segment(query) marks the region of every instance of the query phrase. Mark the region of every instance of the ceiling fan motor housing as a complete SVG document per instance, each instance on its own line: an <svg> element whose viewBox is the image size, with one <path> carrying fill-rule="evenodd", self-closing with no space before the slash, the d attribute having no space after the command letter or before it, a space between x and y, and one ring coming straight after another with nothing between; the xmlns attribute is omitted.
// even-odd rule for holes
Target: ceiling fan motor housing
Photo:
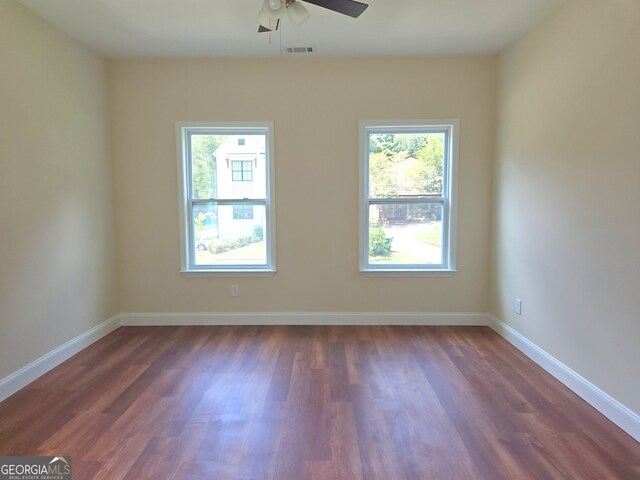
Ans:
<svg viewBox="0 0 640 480"><path fill-rule="evenodd" d="M287 6L286 2L279 1L279 7L277 2L270 0L265 0L263 6L263 10L266 15L270 18L275 19L279 19L283 17L285 13ZM275 5L278 8L274 8Z"/></svg>

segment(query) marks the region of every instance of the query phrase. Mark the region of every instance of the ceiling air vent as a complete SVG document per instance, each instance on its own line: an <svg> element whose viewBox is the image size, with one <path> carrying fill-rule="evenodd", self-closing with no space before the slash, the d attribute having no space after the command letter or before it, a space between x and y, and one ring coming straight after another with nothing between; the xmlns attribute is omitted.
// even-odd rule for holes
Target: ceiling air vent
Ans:
<svg viewBox="0 0 640 480"><path fill-rule="evenodd" d="M286 50L288 54L298 55L301 54L311 54L315 53L315 49L312 47L287 47Z"/></svg>

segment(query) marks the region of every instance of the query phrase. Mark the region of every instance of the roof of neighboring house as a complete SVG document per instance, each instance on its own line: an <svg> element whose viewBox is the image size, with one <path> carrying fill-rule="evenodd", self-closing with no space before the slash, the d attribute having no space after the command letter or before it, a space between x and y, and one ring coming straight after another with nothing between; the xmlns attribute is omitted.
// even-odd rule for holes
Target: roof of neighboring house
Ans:
<svg viewBox="0 0 640 480"><path fill-rule="evenodd" d="M217 148L213 155L217 157L220 155L247 155L265 153L265 145L256 139L260 137L253 135L229 135L225 141ZM238 142L239 139L245 139L245 145L239 145Z"/></svg>

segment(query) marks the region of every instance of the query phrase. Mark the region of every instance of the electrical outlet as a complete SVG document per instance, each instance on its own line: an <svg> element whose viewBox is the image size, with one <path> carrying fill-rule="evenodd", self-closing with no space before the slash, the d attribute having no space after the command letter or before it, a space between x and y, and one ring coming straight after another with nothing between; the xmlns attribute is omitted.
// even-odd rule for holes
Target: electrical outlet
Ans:
<svg viewBox="0 0 640 480"><path fill-rule="evenodd" d="M517 315L521 315L522 313L522 300L518 298L516 298L515 301L515 312Z"/></svg>
<svg viewBox="0 0 640 480"><path fill-rule="evenodd" d="M238 297L240 294L240 288L238 284L232 284L231 287L231 296L234 297Z"/></svg>

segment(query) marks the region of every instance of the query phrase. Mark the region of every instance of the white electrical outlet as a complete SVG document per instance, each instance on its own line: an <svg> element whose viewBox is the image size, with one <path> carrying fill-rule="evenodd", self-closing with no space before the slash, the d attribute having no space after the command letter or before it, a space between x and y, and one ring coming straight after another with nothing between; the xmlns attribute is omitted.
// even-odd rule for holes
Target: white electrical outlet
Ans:
<svg viewBox="0 0 640 480"><path fill-rule="evenodd" d="M521 315L522 313L522 300L518 298L516 298L515 301L515 312L517 315Z"/></svg>
<svg viewBox="0 0 640 480"><path fill-rule="evenodd" d="M238 284L232 284L231 287L231 296L234 297L238 297L240 294L240 288Z"/></svg>

